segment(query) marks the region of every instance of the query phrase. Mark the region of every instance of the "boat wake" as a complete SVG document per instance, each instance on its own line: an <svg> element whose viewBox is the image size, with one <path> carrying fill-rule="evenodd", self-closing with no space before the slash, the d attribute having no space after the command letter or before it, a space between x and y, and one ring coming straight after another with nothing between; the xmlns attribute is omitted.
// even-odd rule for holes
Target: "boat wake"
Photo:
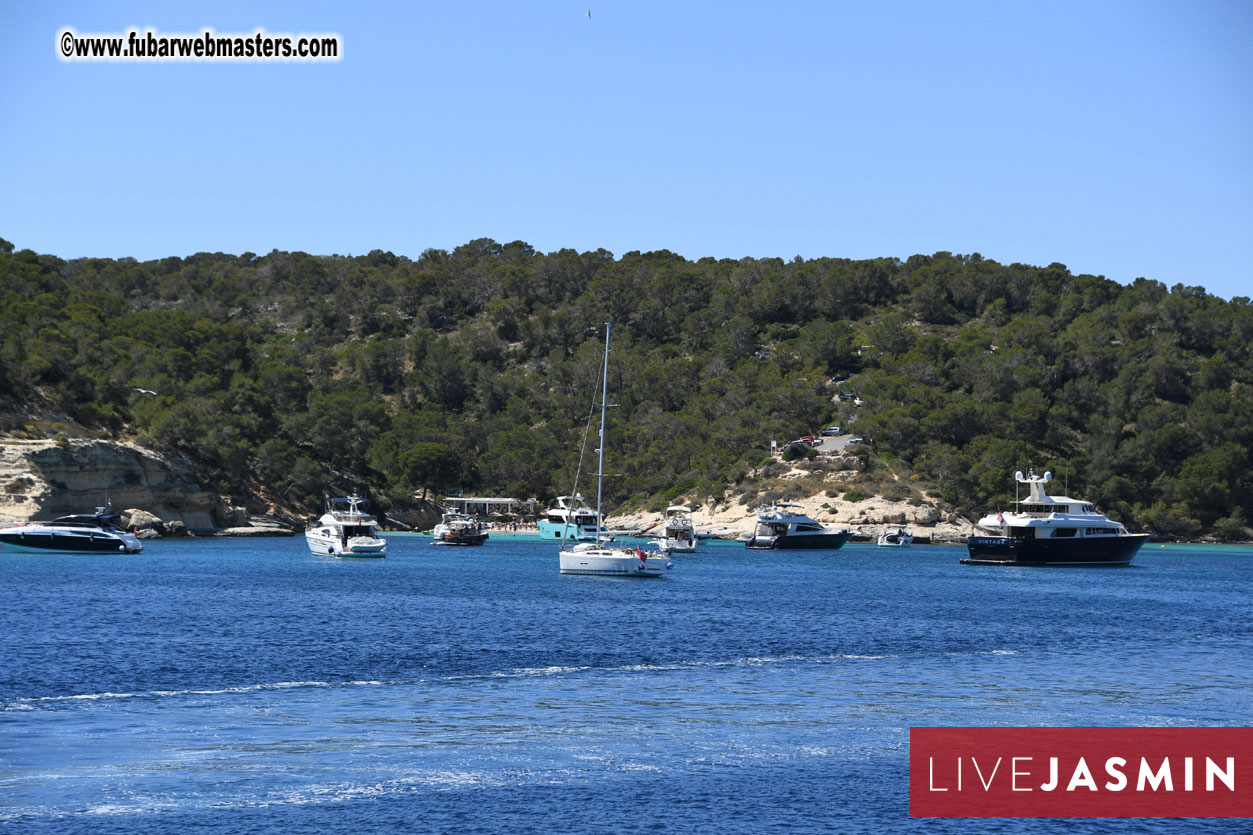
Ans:
<svg viewBox="0 0 1253 835"><path fill-rule="evenodd" d="M15 697L0 704L0 711L34 710L39 708L114 700L149 700L153 699L245 695L275 691L377 687L387 688L467 682L583 675L601 675L678 672L705 669L727 669L809 664L822 665L849 662L886 660L902 657L896 654L858 654L835 653L824 655L748 656L722 660L697 660L605 666L583 665L557 665L513 668L482 673L456 674L426 678L386 680L371 679L336 681L318 680L269 682L213 688L163 689L131 692L106 691L95 693ZM1013 650L992 650L972 654L1014 654Z"/></svg>
<svg viewBox="0 0 1253 835"><path fill-rule="evenodd" d="M825 665L849 662L890 660L906 657L898 653L872 654L833 653L818 655L747 656L730 659L708 660L681 660L670 662L603 666L587 665L556 665L512 668L481 673L453 674L425 678L385 680L371 679L335 681L321 680L267 682L212 688L164 689L130 692L107 691L96 693L15 697L0 703L0 711L18 711L110 700L147 700L165 698L207 697L241 695L287 690L335 689L369 687L395 688L465 682L571 676L677 672L704 669L725 669L796 665ZM949 657L1008 656L1020 654L1018 650L994 649L944 653Z"/></svg>

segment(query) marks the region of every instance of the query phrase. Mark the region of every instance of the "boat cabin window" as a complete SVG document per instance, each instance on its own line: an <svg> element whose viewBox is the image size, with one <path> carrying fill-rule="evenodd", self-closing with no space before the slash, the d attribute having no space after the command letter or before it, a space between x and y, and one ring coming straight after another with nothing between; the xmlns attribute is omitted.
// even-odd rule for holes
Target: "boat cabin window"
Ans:
<svg viewBox="0 0 1253 835"><path fill-rule="evenodd" d="M1024 504L1022 507L1024 513L1035 514L1049 514L1054 512L1058 509L1056 505L1050 504Z"/></svg>
<svg viewBox="0 0 1253 835"><path fill-rule="evenodd" d="M1010 527L1009 531L1009 535L1014 538L1027 539L1031 539L1036 538L1035 531L1037 529L1030 527Z"/></svg>
<svg viewBox="0 0 1253 835"><path fill-rule="evenodd" d="M1071 538L1075 537L1077 533L1077 529L1073 528L1055 528L1052 533L1052 538Z"/></svg>
<svg viewBox="0 0 1253 835"><path fill-rule="evenodd" d="M1085 531L1085 536L1101 536L1112 535L1114 531L1108 528L1087 528Z"/></svg>
<svg viewBox="0 0 1253 835"><path fill-rule="evenodd" d="M819 525L813 524L799 524L795 527L797 532L819 532L823 529Z"/></svg>
<svg viewBox="0 0 1253 835"><path fill-rule="evenodd" d="M99 528L103 527L102 521L94 517L74 516L55 518L50 524L55 526L68 527Z"/></svg>

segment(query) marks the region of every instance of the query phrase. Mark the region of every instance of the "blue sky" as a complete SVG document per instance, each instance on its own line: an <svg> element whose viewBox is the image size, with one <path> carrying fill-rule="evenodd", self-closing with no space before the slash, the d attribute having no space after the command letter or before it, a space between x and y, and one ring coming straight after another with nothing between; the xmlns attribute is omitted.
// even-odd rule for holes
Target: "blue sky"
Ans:
<svg viewBox="0 0 1253 835"><path fill-rule="evenodd" d="M1126 283L1140 277L1204 287L1219 296L1253 295L1253 2L832 2L779 4L728 2L515 2L451 3L219 3L7 4L0 29L0 238L55 255L152 258L209 251L266 253L272 249L351 254L383 249L410 256L484 237L526 241L538 249L672 250L686 257L900 257L943 250L1041 266L1052 262ZM82 33L152 27L163 32L334 32L345 40L339 63L63 63L56 56L56 33L67 25Z"/></svg>

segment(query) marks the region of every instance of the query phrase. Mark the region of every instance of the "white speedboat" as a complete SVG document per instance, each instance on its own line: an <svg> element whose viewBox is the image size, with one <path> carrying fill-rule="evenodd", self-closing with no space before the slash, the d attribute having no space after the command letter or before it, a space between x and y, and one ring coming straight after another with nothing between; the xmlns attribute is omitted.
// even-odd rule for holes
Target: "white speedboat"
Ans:
<svg viewBox="0 0 1253 835"><path fill-rule="evenodd" d="M633 577L662 577L674 567L672 561L662 554L650 555L641 548L615 547L603 542L601 527L597 523L594 542L582 542L569 548L563 547L559 550L559 569L561 574ZM606 322L606 339L603 365L600 430L599 434L596 521L600 521L603 483L605 436L605 423L610 335L610 325Z"/></svg>
<svg viewBox="0 0 1253 835"><path fill-rule="evenodd" d="M574 495L557 497L553 504L536 523L542 538L581 541L606 541L609 537L600 524L600 514L588 506L580 494L576 493Z"/></svg>
<svg viewBox="0 0 1253 835"><path fill-rule="evenodd" d="M696 550L697 537L691 517L691 510L685 506L671 506L666 509L666 516L661 536L654 540L660 550L665 553L682 552L692 552Z"/></svg>
<svg viewBox="0 0 1253 835"><path fill-rule="evenodd" d="M1092 504L1065 496L1049 496L1044 487L1053 477L1048 471L1040 478L1030 469L1025 477L1021 471L1015 473L1016 483L1028 485L1028 498L1015 502L1020 508L1016 511L987 514L976 523L976 533L967 539L969 557L960 561L964 564L1027 565L1069 565L1120 566L1129 564L1147 538L1148 534L1132 534L1121 524L1098 512Z"/></svg>
<svg viewBox="0 0 1253 835"><path fill-rule="evenodd" d="M450 512L442 514L442 520L432 531L432 545L472 546L481 545L490 537L478 520L464 513Z"/></svg>
<svg viewBox="0 0 1253 835"><path fill-rule="evenodd" d="M746 543L746 548L768 550L835 550L840 548L852 537L852 532L845 529L828 529L808 515L794 510L799 505L777 504L760 511L756 528Z"/></svg>
<svg viewBox="0 0 1253 835"><path fill-rule="evenodd" d="M913 541L913 534L902 526L891 526L884 529L878 538L877 545L881 547L907 547L911 545Z"/></svg>
<svg viewBox="0 0 1253 835"><path fill-rule="evenodd" d="M64 516L48 522L32 522L7 528L0 529L0 541L7 550L22 552L68 553L140 553L144 548L136 536L121 529L120 516L104 507L96 507L95 513Z"/></svg>
<svg viewBox="0 0 1253 835"><path fill-rule="evenodd" d="M378 533L376 519L365 511L366 501L355 494L344 498L332 498L327 501L326 511L317 522L307 528L306 538L310 551L315 554L349 557L385 557L387 543Z"/></svg>

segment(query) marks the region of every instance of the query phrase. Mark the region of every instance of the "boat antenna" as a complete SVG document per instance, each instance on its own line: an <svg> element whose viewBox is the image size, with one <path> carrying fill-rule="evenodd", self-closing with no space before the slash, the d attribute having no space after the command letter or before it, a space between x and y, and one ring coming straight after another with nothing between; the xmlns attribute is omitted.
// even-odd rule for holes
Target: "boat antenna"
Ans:
<svg viewBox="0 0 1253 835"><path fill-rule="evenodd" d="M599 455L597 493L597 506L596 545L600 544L603 526L602 505L605 435L606 406L607 402L607 384L611 323L605 322L606 331L603 367L600 431L599 435Z"/></svg>

